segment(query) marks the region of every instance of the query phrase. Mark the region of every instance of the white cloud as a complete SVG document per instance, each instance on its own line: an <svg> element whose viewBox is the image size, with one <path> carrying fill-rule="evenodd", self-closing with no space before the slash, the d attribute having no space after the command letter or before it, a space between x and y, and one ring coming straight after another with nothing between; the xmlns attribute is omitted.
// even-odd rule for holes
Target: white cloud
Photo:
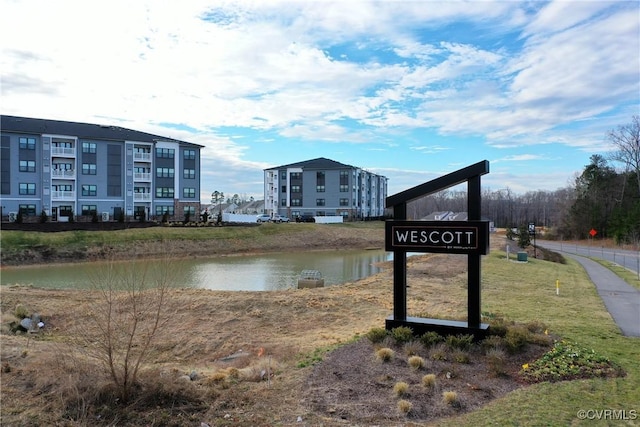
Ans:
<svg viewBox="0 0 640 427"><path fill-rule="evenodd" d="M202 185L220 187L216 179L226 179L238 187L255 186L270 159L254 159L251 148L270 139L367 146L369 151L386 149L391 144L419 147L407 135L415 131L452 138L471 135L487 142L487 151L553 143L584 150L602 149L603 130L624 122L638 110L640 31L636 2L530 2L384 1L190 1L185 3L113 1L98 3L75 0L2 1L0 21L0 64L3 113L86 122L107 122L205 145L203 164L212 178ZM405 171L393 175L398 181L423 175ZM191 130L178 131L163 124L184 125ZM516 160L513 153L491 157ZM476 36L464 38L466 28ZM243 170L250 176L242 182Z"/></svg>

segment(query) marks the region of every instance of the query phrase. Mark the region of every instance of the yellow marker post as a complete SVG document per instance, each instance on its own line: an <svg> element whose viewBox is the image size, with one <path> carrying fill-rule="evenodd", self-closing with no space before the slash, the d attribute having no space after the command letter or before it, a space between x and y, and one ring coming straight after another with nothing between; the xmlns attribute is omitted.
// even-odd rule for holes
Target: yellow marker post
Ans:
<svg viewBox="0 0 640 427"><path fill-rule="evenodd" d="M559 280L556 280L556 295L559 295Z"/></svg>

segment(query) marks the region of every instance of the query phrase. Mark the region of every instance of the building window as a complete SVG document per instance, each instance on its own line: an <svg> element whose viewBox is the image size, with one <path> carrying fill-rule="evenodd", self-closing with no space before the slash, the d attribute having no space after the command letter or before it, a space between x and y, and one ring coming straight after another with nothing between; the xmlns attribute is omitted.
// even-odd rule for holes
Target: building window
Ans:
<svg viewBox="0 0 640 427"><path fill-rule="evenodd" d="M159 198L173 198L174 196L174 188L172 187L158 187L156 190L156 197Z"/></svg>
<svg viewBox="0 0 640 427"><path fill-rule="evenodd" d="M174 214L174 207L172 206L156 206L156 214L157 216L161 216L164 215L165 211L168 215L173 216Z"/></svg>
<svg viewBox="0 0 640 427"><path fill-rule="evenodd" d="M286 185L282 185L284 186L281 186L281 191L282 193L286 193L287 189Z"/></svg>
<svg viewBox="0 0 640 427"><path fill-rule="evenodd" d="M302 202L301 199L297 198L292 198L291 201L291 206L302 206Z"/></svg>
<svg viewBox="0 0 640 427"><path fill-rule="evenodd" d="M86 216L91 216L95 214L97 214L97 205L82 205L81 208L81 215Z"/></svg>
<svg viewBox="0 0 640 427"><path fill-rule="evenodd" d="M185 216L189 215L192 219L195 215L195 207L193 206L184 206L183 211L183 215Z"/></svg>
<svg viewBox="0 0 640 427"><path fill-rule="evenodd" d="M293 180L294 179L301 179L301 177L302 177L300 172L294 172L290 174L290 178Z"/></svg>
<svg viewBox="0 0 640 427"><path fill-rule="evenodd" d="M287 178L286 171L282 171L281 174L281 178L282 180L286 180Z"/></svg>
<svg viewBox="0 0 640 427"><path fill-rule="evenodd" d="M27 160L21 160L19 163L19 171L22 172L35 172L35 161L30 160L26 161Z"/></svg>
<svg viewBox="0 0 640 427"><path fill-rule="evenodd" d="M97 196L97 186L95 185L82 185L82 196Z"/></svg>
<svg viewBox="0 0 640 427"><path fill-rule="evenodd" d="M294 193L300 193L301 191L301 186L299 185L292 185L291 188L291 192Z"/></svg>
<svg viewBox="0 0 640 427"><path fill-rule="evenodd" d="M175 154L175 150L174 149L164 148L156 148L156 157L159 158L164 158L173 159Z"/></svg>
<svg viewBox="0 0 640 427"><path fill-rule="evenodd" d="M35 150L35 138L20 137L19 140L19 149Z"/></svg>
<svg viewBox="0 0 640 427"><path fill-rule="evenodd" d="M186 179L195 179L195 169L184 169L183 172L183 178Z"/></svg>
<svg viewBox="0 0 640 427"><path fill-rule="evenodd" d="M83 163L82 166L82 174L85 175L96 175L96 164L92 163Z"/></svg>
<svg viewBox="0 0 640 427"><path fill-rule="evenodd" d="M281 199L281 205L282 207L286 207L286 198L282 198L284 199Z"/></svg>
<svg viewBox="0 0 640 427"><path fill-rule="evenodd" d="M73 169L73 164L69 163L56 163L52 165L52 169L54 170L63 171L72 171Z"/></svg>
<svg viewBox="0 0 640 427"><path fill-rule="evenodd" d="M156 177L159 178L173 178L174 176L174 168L162 167L157 167L156 172Z"/></svg>
<svg viewBox="0 0 640 427"><path fill-rule="evenodd" d="M184 188L183 191L183 197L186 198L195 198L195 188Z"/></svg>
<svg viewBox="0 0 640 427"><path fill-rule="evenodd" d="M341 198L339 201L339 205L342 206L349 206L349 199L345 198Z"/></svg>
<svg viewBox="0 0 640 427"><path fill-rule="evenodd" d="M70 184L61 184L57 185L52 185L53 192L54 191L69 192L73 191L73 186Z"/></svg>
<svg viewBox="0 0 640 427"><path fill-rule="evenodd" d="M316 188L316 192L325 192L325 186L323 185L317 185Z"/></svg>
<svg viewBox="0 0 640 427"><path fill-rule="evenodd" d="M34 183L19 183L19 194L22 195L35 195L36 193L36 184Z"/></svg>
<svg viewBox="0 0 640 427"><path fill-rule="evenodd" d="M325 206L325 199L316 199L316 206Z"/></svg>
<svg viewBox="0 0 640 427"><path fill-rule="evenodd" d="M65 148L74 149L73 144L71 141L59 140L55 140L53 141L52 142L52 146L58 148Z"/></svg>
<svg viewBox="0 0 640 427"><path fill-rule="evenodd" d="M82 142L82 153L93 153L95 154L97 150L97 144L95 143Z"/></svg>
<svg viewBox="0 0 640 427"><path fill-rule="evenodd" d="M196 156L196 151L192 149L185 149L183 153L183 158L186 160L195 160Z"/></svg>
<svg viewBox="0 0 640 427"><path fill-rule="evenodd" d="M19 206L19 210L22 214L24 216L35 216L36 214L36 205L34 204L20 204Z"/></svg>
<svg viewBox="0 0 640 427"><path fill-rule="evenodd" d="M348 192L349 190L349 186L347 185L340 184L340 192Z"/></svg>

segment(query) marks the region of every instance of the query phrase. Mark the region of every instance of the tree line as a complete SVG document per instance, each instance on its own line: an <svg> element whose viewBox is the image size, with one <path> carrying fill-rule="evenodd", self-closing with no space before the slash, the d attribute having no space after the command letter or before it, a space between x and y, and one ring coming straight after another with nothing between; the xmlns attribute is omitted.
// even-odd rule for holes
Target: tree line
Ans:
<svg viewBox="0 0 640 427"><path fill-rule="evenodd" d="M606 134L614 149L607 157L596 153L590 157L590 162L573 180L572 184L554 191L539 190L518 194L508 188L495 190L482 189L482 214L499 228L519 228L531 223L544 228L547 236L562 239L583 239L589 237L590 230L595 229L599 237L612 238L619 243L638 243L640 239L640 116L633 116L631 123L622 125ZM421 218L431 213L444 211L463 212L467 210L467 193L463 190L448 189L411 202L406 208L410 217Z"/></svg>

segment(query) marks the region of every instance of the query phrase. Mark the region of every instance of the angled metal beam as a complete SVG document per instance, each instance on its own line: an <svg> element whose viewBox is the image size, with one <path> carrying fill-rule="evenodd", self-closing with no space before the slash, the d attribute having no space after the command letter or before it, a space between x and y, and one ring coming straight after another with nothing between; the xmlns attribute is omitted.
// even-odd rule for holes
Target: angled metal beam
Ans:
<svg viewBox="0 0 640 427"><path fill-rule="evenodd" d="M386 202L386 208L393 207L400 204L405 203L423 196L437 192L469 180L471 178L483 175L489 173L489 163L486 159L477 163L414 187L391 196L387 197Z"/></svg>

